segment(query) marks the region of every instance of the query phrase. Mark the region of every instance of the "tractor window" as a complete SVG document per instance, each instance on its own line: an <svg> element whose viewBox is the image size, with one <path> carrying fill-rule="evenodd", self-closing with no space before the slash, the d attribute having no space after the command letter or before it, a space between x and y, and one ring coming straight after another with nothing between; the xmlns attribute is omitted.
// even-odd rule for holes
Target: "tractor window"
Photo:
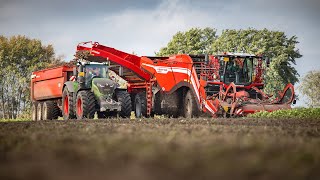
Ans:
<svg viewBox="0 0 320 180"><path fill-rule="evenodd" d="M94 78L92 77L107 78L108 76L107 70L108 72L108 70L106 65L98 64L90 64L85 66L86 78L89 79Z"/></svg>
<svg viewBox="0 0 320 180"><path fill-rule="evenodd" d="M108 78L108 67L106 65L102 64L87 64L89 65L85 65L84 69L86 82L85 82L87 87L91 87L91 83L93 78Z"/></svg>

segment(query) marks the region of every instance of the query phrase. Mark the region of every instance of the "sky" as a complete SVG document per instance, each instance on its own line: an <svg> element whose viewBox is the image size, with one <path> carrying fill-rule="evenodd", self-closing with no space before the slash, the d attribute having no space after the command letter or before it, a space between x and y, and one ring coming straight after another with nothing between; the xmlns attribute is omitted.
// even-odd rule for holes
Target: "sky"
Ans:
<svg viewBox="0 0 320 180"><path fill-rule="evenodd" d="M302 77L310 70L320 70L320 37L320 0L314 0L200 0L142 0L138 1L128 0L16 0L0 0L0 35L10 36L20 34L39 39L45 44L53 44L57 55L63 55L66 61L72 59L77 44L86 41L95 41L130 53L134 52L139 55L151 55L167 44L175 33L179 31L184 31L194 27L204 28L209 27L217 29L219 34L223 29L246 29L250 27L258 29L266 28L271 30L284 31L288 37L297 36L300 43L296 46L304 57L297 59L296 69ZM304 100L300 100L297 105L304 105Z"/></svg>

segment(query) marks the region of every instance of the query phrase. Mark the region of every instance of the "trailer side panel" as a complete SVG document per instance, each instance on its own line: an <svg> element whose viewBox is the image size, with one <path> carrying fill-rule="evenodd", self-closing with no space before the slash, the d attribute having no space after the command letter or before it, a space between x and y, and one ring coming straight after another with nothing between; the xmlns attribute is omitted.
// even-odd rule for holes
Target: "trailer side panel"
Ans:
<svg viewBox="0 0 320 180"><path fill-rule="evenodd" d="M47 69L39 71L33 72L32 76L31 87L31 97L33 101L42 100L53 99L62 97L62 89L65 82L69 79L72 74L72 67L65 66L61 66L55 68Z"/></svg>

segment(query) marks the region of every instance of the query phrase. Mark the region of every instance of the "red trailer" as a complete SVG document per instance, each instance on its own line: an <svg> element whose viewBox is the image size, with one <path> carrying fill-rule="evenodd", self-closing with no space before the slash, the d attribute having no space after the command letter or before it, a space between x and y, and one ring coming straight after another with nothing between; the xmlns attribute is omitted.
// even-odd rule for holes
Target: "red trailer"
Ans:
<svg viewBox="0 0 320 180"><path fill-rule="evenodd" d="M38 71L32 73L31 78L31 93L32 107L33 111L38 112L33 114L33 120L40 120L41 114L45 114L45 116L55 119L61 114L59 107L61 107L62 97L62 91L64 83L69 80L73 73L73 66L58 66L60 67L51 68Z"/></svg>

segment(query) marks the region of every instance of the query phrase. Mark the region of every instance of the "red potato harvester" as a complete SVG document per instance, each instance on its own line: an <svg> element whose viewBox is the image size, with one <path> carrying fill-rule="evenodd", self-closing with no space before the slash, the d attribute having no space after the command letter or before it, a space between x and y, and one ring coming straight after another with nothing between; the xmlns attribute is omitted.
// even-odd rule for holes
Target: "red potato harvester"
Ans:
<svg viewBox="0 0 320 180"><path fill-rule="evenodd" d="M276 97L266 94L262 91L264 87L263 78L263 74L270 62L269 59L255 55L243 53L226 53L208 56L209 55L188 55L184 54L167 57L150 57L144 56L140 57L117 50L113 48L90 42L77 45L77 51L86 51L91 54L86 59L92 61L107 62L111 63L111 69L128 82L128 91L131 95L133 103L133 108L137 117L148 116L155 114L166 114L175 117L179 116L190 117L199 116L202 112L210 114L214 117L222 116L229 117L243 116L260 111L273 111L283 109L290 109L295 100L294 88L292 84L288 84L283 91Z"/></svg>
<svg viewBox="0 0 320 180"><path fill-rule="evenodd" d="M295 102L294 86L288 83L283 92L276 97L271 96L263 92L264 85L263 80L263 75L269 63L268 59L261 56L243 53L226 53L214 55L189 55L183 54L166 57L153 57L143 56L141 57L123 52L97 43L87 42L78 44L76 56L80 61L103 63L107 64L109 70L113 71L120 77L127 81L127 91L130 95L131 99L131 106L135 113L136 117L148 116L165 114L174 117L182 116L187 117L196 117L204 114L208 114L214 117L237 117L260 111L272 111L291 108L291 104ZM50 79L51 82L41 81L47 89L32 95L33 100L43 100L54 97L60 97L62 93L61 88L66 80L73 75L72 69L64 66L54 72L46 73L46 79ZM32 92L37 88L32 84ZM81 78L76 77L75 82ZM37 76L38 72L32 75Z"/></svg>

